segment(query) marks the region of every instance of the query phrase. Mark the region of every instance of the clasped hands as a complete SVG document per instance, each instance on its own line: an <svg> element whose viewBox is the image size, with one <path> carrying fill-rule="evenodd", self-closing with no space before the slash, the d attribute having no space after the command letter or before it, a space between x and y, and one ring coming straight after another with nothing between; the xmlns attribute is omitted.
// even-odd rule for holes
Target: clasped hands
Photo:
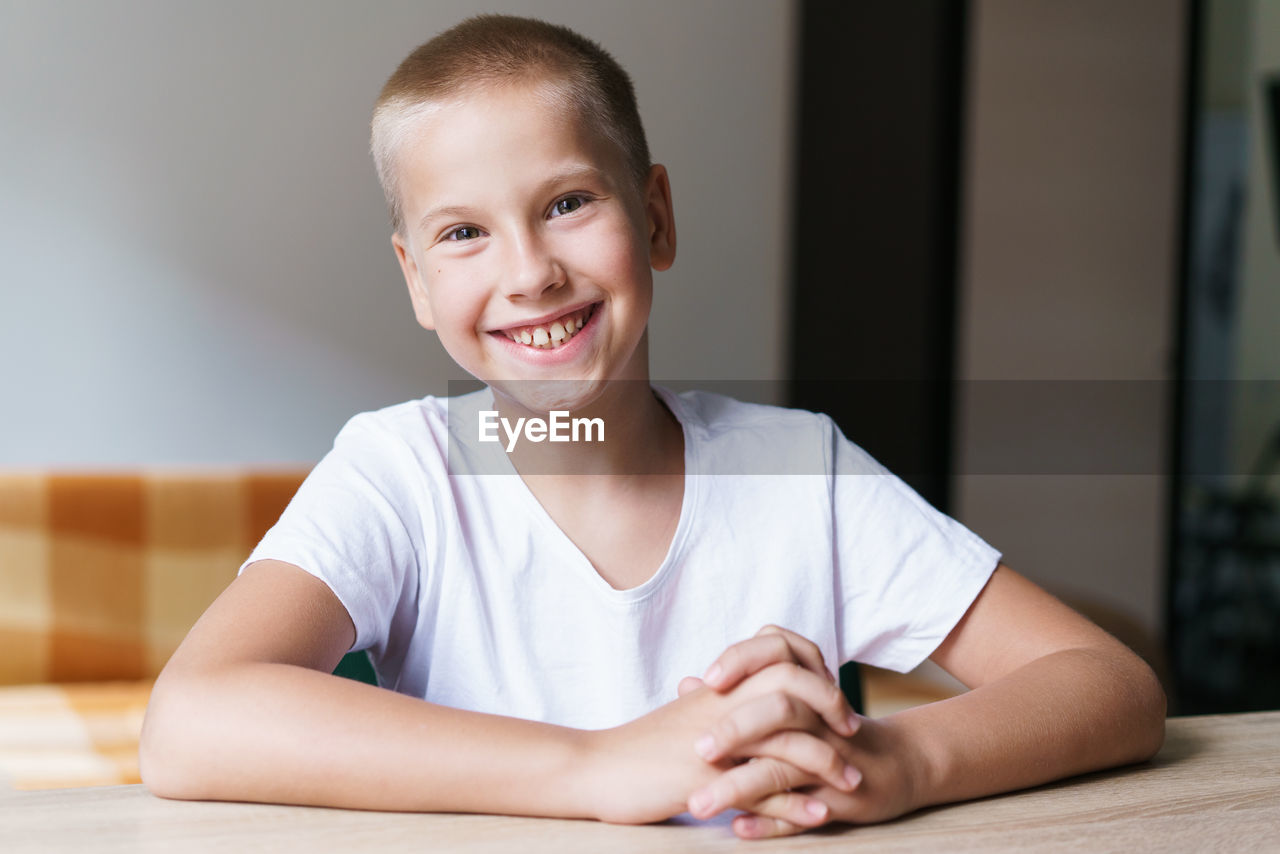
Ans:
<svg viewBox="0 0 1280 854"><path fill-rule="evenodd" d="M626 725L600 733L606 740L598 746L612 768L628 769L622 781L614 774L593 792L602 820L632 823L662 820L686 810L703 820L731 808L745 812L733 821L734 832L742 838L763 838L795 834L831 821L879 822L915 809L911 748L891 725L854 714L816 645L796 633L768 625L753 637L730 647L708 668L703 678L688 677L680 682L678 699Z"/></svg>

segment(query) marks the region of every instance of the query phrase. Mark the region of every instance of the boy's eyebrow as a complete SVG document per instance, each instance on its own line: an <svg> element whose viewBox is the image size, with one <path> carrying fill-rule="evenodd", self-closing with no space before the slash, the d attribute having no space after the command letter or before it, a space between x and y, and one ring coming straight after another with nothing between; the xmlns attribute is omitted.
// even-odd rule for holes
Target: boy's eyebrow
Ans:
<svg viewBox="0 0 1280 854"><path fill-rule="evenodd" d="M543 187L548 188L555 185L573 180L602 179L606 173L596 167L586 163L570 165L549 177L543 182Z"/></svg>
<svg viewBox="0 0 1280 854"><path fill-rule="evenodd" d="M541 184L538 191L540 193L559 184L575 180L604 180L607 174L596 167L586 164L569 166L546 178ZM419 221L419 230L425 230L431 220L439 218L474 218L477 209L471 207L455 205L445 205L428 210Z"/></svg>

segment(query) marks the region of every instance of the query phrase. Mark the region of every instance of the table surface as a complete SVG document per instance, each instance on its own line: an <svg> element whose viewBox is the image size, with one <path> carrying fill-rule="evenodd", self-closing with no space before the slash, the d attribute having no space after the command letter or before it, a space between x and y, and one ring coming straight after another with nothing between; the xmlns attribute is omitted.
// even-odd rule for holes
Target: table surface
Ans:
<svg viewBox="0 0 1280 854"><path fill-rule="evenodd" d="M1150 763L1087 775L1021 792L926 810L887 824L861 827L839 826L786 839L750 842L737 840L726 825L615 826L594 822L479 815L386 813L255 804L168 801L154 797L141 785L0 793L0 851L146 851L261 850L349 851L552 852L693 852L802 850L946 851L1280 851L1280 712L1259 713L1169 719L1165 748Z"/></svg>

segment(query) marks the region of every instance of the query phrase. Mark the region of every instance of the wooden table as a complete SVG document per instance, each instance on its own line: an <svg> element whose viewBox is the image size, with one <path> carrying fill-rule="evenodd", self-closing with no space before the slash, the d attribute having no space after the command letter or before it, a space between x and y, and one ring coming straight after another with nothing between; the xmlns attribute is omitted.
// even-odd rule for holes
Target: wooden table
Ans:
<svg viewBox="0 0 1280 854"><path fill-rule="evenodd" d="M1125 852L1280 851L1280 711L1252 714L1170 719L1165 749L1150 763L1077 778L1023 792L928 810L884 825L827 829L792 838L765 842L737 841L727 826L612 826L594 822L470 815L382 813L252 804L165 801L151 796L143 786L117 786L0 794L0 852L94 851L111 852L182 851L412 851L627 854L631 852L808 851L1108 851Z"/></svg>

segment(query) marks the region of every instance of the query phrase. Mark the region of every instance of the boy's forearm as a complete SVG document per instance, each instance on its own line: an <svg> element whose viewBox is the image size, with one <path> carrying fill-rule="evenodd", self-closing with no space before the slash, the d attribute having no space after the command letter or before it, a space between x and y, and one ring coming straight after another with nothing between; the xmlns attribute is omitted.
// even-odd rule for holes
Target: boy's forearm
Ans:
<svg viewBox="0 0 1280 854"><path fill-rule="evenodd" d="M566 817L592 817L588 786L581 783L586 732L540 723L452 709L288 664L240 664L198 676L166 673L157 683L143 732L140 754L143 779L157 795L186 799L241 800L389 810L479 812Z"/></svg>
<svg viewBox="0 0 1280 854"><path fill-rule="evenodd" d="M1160 748L1164 736L1165 696L1153 673L1137 657L1108 650L1074 649L1053 653L993 683L951 699L911 709L884 719L915 759L917 790L913 799L916 808L1018 789L1081 773L1147 759Z"/></svg>

